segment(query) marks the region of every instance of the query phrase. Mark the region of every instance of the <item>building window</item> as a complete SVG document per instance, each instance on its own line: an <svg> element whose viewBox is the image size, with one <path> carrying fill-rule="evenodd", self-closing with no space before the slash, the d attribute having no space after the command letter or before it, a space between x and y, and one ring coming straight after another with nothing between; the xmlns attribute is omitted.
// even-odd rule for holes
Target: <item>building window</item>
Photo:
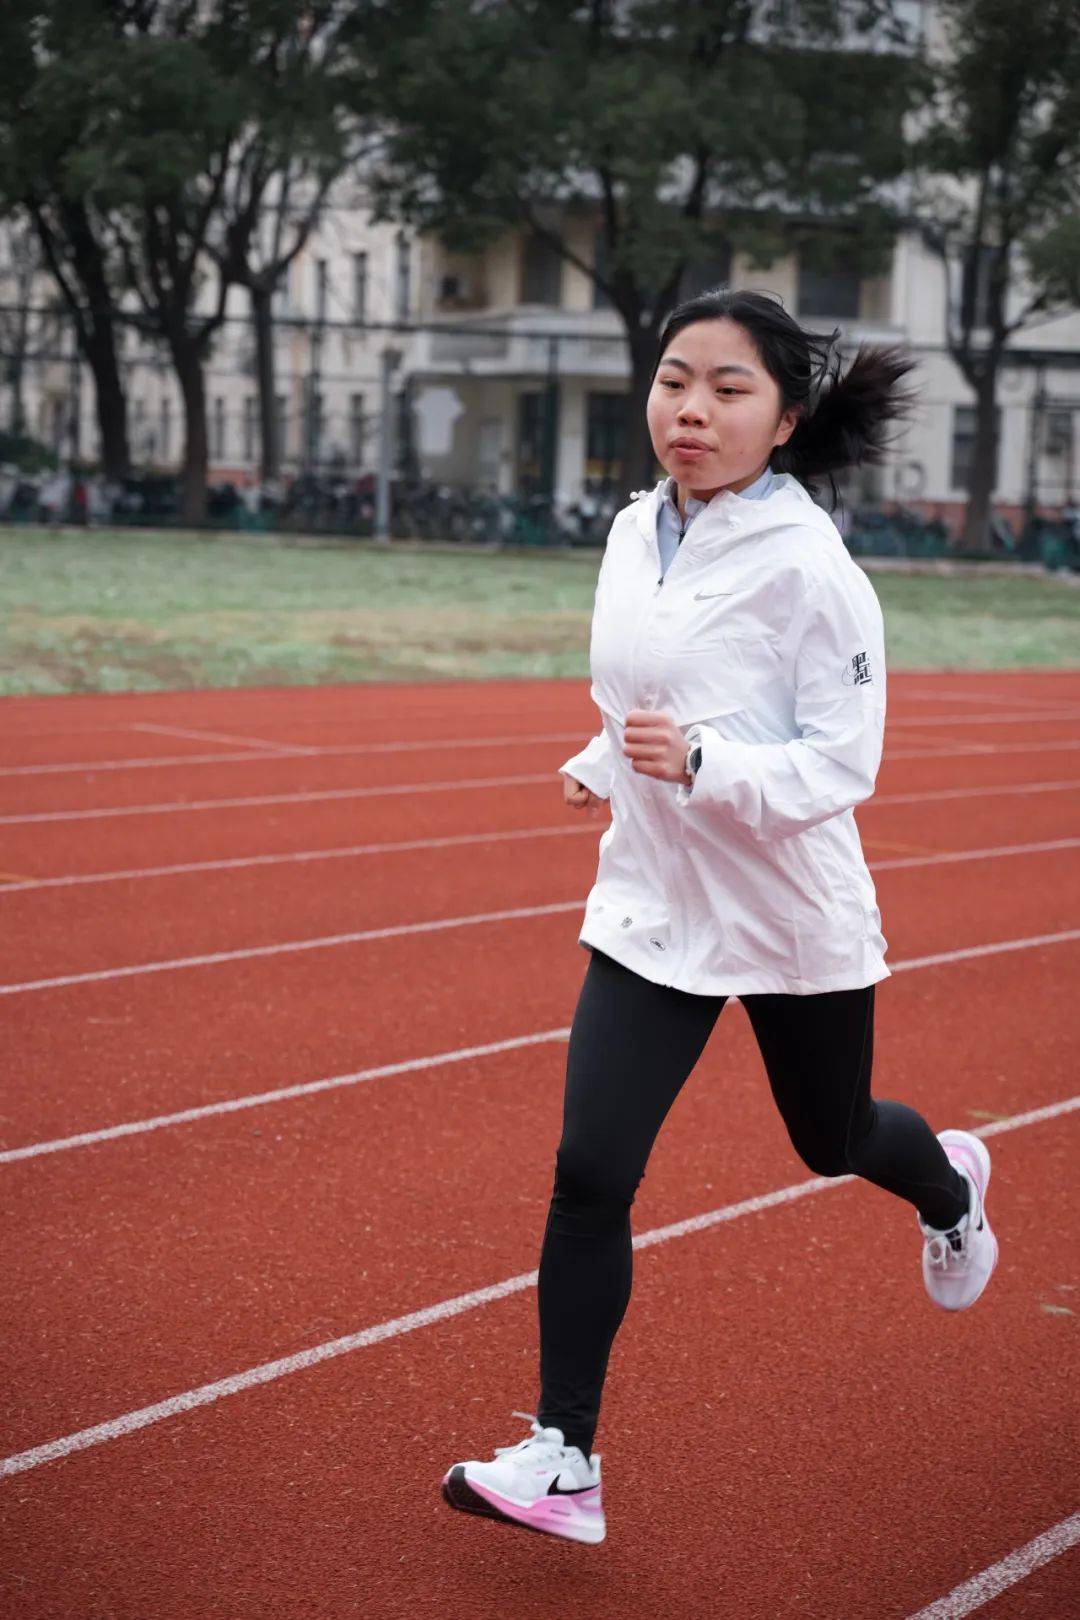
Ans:
<svg viewBox="0 0 1080 1620"><path fill-rule="evenodd" d="M153 431L146 431L146 401L141 397L137 397L132 401L131 418L131 443L136 454L142 461L153 455Z"/></svg>
<svg viewBox="0 0 1080 1620"><path fill-rule="evenodd" d="M606 230L602 226L595 231L593 261L596 274L606 279L610 276L610 260L608 255ZM612 308L612 302L608 294L594 281L592 306L595 310Z"/></svg>
<svg viewBox="0 0 1080 1620"><path fill-rule="evenodd" d="M1071 456L1073 437L1073 418L1071 409L1051 408L1046 411L1043 421L1043 454L1052 458Z"/></svg>
<svg viewBox="0 0 1080 1620"><path fill-rule="evenodd" d="M963 262L961 281L961 307L958 319L963 322L965 311L970 307L973 328L989 327L991 306L990 279L997 251L993 245L974 244L966 251Z"/></svg>
<svg viewBox="0 0 1080 1620"><path fill-rule="evenodd" d="M288 452L288 419L287 396L283 394L276 394L274 405L274 427L276 442L277 461L283 460Z"/></svg>
<svg viewBox="0 0 1080 1620"><path fill-rule="evenodd" d="M435 305L439 310L474 309L482 307L487 297L483 277L482 261L477 260L466 270L445 271L439 275Z"/></svg>
<svg viewBox="0 0 1080 1620"><path fill-rule="evenodd" d="M322 392L309 389L307 414L308 452L312 465L318 465L321 459L321 446L324 424L324 401Z"/></svg>
<svg viewBox="0 0 1080 1620"><path fill-rule="evenodd" d="M411 260L410 243L404 231L398 231L396 239L396 296L395 319L403 322L408 319L411 303Z"/></svg>
<svg viewBox="0 0 1080 1620"><path fill-rule="evenodd" d="M255 396L247 396L244 401L243 420L243 455L245 462L252 462L255 458L257 407L257 401Z"/></svg>
<svg viewBox="0 0 1080 1620"><path fill-rule="evenodd" d="M52 448L55 454L61 454L64 432L65 414L64 403L60 398L54 398L50 403L51 433Z"/></svg>
<svg viewBox="0 0 1080 1620"><path fill-rule="evenodd" d="M528 492L529 487L535 488L540 478L543 452L544 415L543 411L544 397L539 391L519 394L518 407L518 476L523 491Z"/></svg>
<svg viewBox="0 0 1080 1620"><path fill-rule="evenodd" d="M976 411L974 406L958 405L953 408L951 488L970 492L974 462ZM995 405L995 420L997 439L992 487L996 489L998 477L998 459L1000 450L1001 408Z"/></svg>
<svg viewBox="0 0 1080 1620"><path fill-rule="evenodd" d="M731 272L731 254L728 248L720 252L704 255L689 262L682 274L678 295L679 301L694 298L706 292L729 285Z"/></svg>
<svg viewBox="0 0 1080 1620"><path fill-rule="evenodd" d="M211 444L211 455L218 460L223 459L225 455L225 403L223 397L217 395L213 401Z"/></svg>
<svg viewBox="0 0 1080 1620"><path fill-rule="evenodd" d="M287 316L291 313L292 307L291 289L293 261L285 265L277 279L273 294L274 308L275 314L280 317Z"/></svg>
<svg viewBox="0 0 1080 1620"><path fill-rule="evenodd" d="M562 295L562 257L549 241L533 233L527 233L522 241L520 295L520 303L559 307Z"/></svg>
<svg viewBox="0 0 1080 1620"><path fill-rule="evenodd" d="M355 466L362 466L365 460L366 446L366 426L363 395L355 393L350 396L349 430L350 434L350 459Z"/></svg>
<svg viewBox="0 0 1080 1620"><path fill-rule="evenodd" d="M587 396L586 458L585 477L609 483L621 481L628 433L628 397L625 393L590 392Z"/></svg>
<svg viewBox="0 0 1080 1620"><path fill-rule="evenodd" d="M171 456L171 399L167 396L161 396L159 410L160 459L167 462Z"/></svg>
<svg viewBox="0 0 1080 1620"><path fill-rule="evenodd" d="M861 278L857 271L838 265L829 268L819 267L800 259L798 267L797 292L798 313L803 317L856 318L859 313Z"/></svg>
<svg viewBox="0 0 1080 1620"><path fill-rule="evenodd" d="M315 318L320 324L325 321L327 310L328 268L326 259L316 259L315 264Z"/></svg>
<svg viewBox="0 0 1080 1620"><path fill-rule="evenodd" d="M353 319L360 323L367 322L368 283L368 255L366 251L353 253Z"/></svg>

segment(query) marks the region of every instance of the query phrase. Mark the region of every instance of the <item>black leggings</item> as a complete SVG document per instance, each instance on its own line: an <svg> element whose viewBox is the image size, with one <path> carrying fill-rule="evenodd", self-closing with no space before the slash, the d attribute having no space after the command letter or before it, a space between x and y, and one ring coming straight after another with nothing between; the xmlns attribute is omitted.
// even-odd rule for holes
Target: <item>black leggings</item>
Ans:
<svg viewBox="0 0 1080 1620"><path fill-rule="evenodd" d="M632 1277L630 1208L660 1126L701 1054L727 998L688 993L647 981L594 948L575 1013L569 1043L562 1138L557 1151L555 1183L542 1246L538 1285L541 1395L536 1415L588 1455L593 1443L610 1349L629 1302ZM925 1120L908 1106L871 1098L874 985L806 996L767 993L742 995L779 1109L797 1153L818 1176L856 1174L909 1201L933 1227L950 1228L968 1211L966 1186Z"/></svg>

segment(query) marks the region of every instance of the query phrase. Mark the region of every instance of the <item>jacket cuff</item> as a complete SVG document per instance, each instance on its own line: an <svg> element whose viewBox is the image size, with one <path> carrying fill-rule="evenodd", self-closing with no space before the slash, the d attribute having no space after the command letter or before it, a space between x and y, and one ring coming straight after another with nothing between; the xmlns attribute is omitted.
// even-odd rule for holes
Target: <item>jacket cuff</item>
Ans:
<svg viewBox="0 0 1080 1620"><path fill-rule="evenodd" d="M687 740L696 742L702 749L701 765L690 788L679 782L676 793L676 803L681 806L695 804L694 795L701 783L704 789L697 795L699 805L708 795L708 782L702 783L707 774L714 784L719 780L717 772L722 770L724 750L728 745L713 728L705 724L697 723L687 731Z"/></svg>
<svg viewBox="0 0 1080 1620"><path fill-rule="evenodd" d="M559 767L560 773L585 786L596 796L605 800L609 799L611 790L612 768L610 749L606 734L600 733L583 750Z"/></svg>

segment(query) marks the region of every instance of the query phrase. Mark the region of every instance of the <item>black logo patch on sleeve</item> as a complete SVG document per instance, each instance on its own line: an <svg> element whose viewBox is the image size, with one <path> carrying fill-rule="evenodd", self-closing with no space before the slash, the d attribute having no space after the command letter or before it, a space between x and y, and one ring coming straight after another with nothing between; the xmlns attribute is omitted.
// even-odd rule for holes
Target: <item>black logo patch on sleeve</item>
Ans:
<svg viewBox="0 0 1080 1620"><path fill-rule="evenodd" d="M854 655L849 665L845 667L842 678L845 685L856 686L872 683L872 675L868 652L862 651Z"/></svg>

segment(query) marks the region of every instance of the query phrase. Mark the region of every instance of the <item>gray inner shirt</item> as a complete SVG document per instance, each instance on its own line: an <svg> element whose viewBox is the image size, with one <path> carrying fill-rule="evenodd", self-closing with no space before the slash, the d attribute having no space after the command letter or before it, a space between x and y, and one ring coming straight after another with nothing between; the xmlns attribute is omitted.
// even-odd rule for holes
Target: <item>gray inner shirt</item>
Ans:
<svg viewBox="0 0 1080 1620"><path fill-rule="evenodd" d="M658 512L658 529L657 533L661 562L661 579L665 575L680 542L696 516L710 504L687 496L685 523L676 506L677 480L669 476L662 489ZM769 494L775 482L771 468L767 468L760 478L737 493L742 499L763 499ZM720 499L725 490L712 499Z"/></svg>

